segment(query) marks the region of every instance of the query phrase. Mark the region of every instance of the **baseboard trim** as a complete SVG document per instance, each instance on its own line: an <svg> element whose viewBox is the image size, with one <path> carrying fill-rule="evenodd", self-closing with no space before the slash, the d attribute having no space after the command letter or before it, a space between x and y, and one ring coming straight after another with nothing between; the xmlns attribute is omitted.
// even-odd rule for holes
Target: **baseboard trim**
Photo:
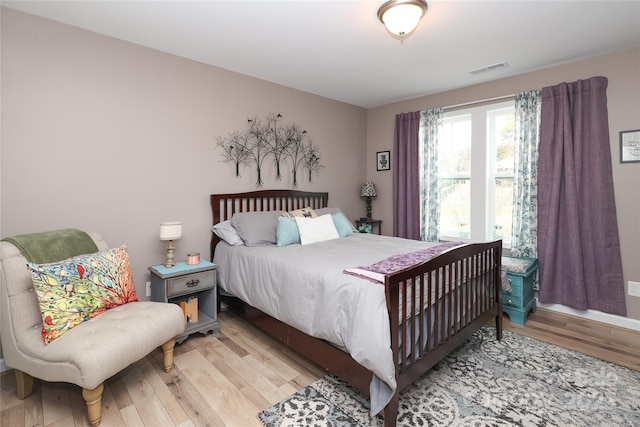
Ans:
<svg viewBox="0 0 640 427"><path fill-rule="evenodd" d="M559 304L547 304L541 303L536 297L537 307L570 315L604 323L636 331L640 331L640 320L630 318L606 313L595 310L577 310L570 307Z"/></svg>

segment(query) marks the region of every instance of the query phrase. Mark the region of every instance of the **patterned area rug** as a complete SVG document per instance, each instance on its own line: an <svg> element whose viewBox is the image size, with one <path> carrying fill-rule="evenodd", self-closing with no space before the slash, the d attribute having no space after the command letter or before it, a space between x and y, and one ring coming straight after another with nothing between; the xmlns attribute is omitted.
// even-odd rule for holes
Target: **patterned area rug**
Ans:
<svg viewBox="0 0 640 427"><path fill-rule="evenodd" d="M508 331L504 331L503 341L496 341L494 328L485 326L463 345L401 394L398 425L403 427L424 426L621 426L640 427L640 372L612 364ZM361 394L333 376L327 376L257 415L264 427L297 426L382 426L382 416L370 417L369 402Z"/></svg>

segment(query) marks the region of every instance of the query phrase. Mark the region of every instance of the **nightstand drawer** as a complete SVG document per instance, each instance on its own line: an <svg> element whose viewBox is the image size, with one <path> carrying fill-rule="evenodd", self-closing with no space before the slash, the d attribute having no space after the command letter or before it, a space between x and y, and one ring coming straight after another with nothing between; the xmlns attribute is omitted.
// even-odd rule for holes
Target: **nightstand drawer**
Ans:
<svg viewBox="0 0 640 427"><path fill-rule="evenodd" d="M522 298L519 296L511 294L512 295L510 295L505 292L503 292L503 307L511 307L522 308Z"/></svg>
<svg viewBox="0 0 640 427"><path fill-rule="evenodd" d="M185 294L189 294L213 288L215 285L215 272L202 272L204 273L190 274L185 276L167 279L167 297L173 297Z"/></svg>
<svg viewBox="0 0 640 427"><path fill-rule="evenodd" d="M514 278L517 280L514 280L513 276L509 275L507 275L511 289L511 291L507 292L505 290L505 296L508 292L509 295L513 295L518 297L522 297L523 295L523 291L522 282L521 278Z"/></svg>
<svg viewBox="0 0 640 427"><path fill-rule="evenodd" d="M507 274L511 287L511 295L513 295L521 298L524 304L525 304L534 297L534 292L533 287L535 278L533 273L527 277L518 276L511 273Z"/></svg>
<svg viewBox="0 0 640 427"><path fill-rule="evenodd" d="M522 289L523 283L523 278L522 276L518 276L511 273L507 273L508 278L513 289L514 288ZM516 291L512 292L515 293L515 292Z"/></svg>

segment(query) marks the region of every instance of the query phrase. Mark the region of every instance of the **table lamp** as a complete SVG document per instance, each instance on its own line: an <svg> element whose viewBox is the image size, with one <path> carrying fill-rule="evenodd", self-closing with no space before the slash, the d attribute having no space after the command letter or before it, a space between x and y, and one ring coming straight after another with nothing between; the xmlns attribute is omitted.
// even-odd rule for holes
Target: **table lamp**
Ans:
<svg viewBox="0 0 640 427"><path fill-rule="evenodd" d="M371 212L371 198L377 196L376 188L374 182L364 182L361 187L361 197L364 197L366 202L366 219L372 219Z"/></svg>
<svg viewBox="0 0 640 427"><path fill-rule="evenodd" d="M160 224L160 240L169 242L167 246L167 258L164 266L168 268L175 266L174 257L174 251L173 240L179 240L182 236L182 223L174 221L172 222L164 222Z"/></svg>

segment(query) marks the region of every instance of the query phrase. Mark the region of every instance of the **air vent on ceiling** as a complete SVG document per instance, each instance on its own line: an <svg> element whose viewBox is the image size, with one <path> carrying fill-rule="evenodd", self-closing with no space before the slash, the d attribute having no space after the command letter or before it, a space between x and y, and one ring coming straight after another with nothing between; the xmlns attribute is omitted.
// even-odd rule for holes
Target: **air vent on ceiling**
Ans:
<svg viewBox="0 0 640 427"><path fill-rule="evenodd" d="M505 60L501 62L485 66L469 71L470 74L476 74L501 68L506 67L509 65Z"/></svg>

